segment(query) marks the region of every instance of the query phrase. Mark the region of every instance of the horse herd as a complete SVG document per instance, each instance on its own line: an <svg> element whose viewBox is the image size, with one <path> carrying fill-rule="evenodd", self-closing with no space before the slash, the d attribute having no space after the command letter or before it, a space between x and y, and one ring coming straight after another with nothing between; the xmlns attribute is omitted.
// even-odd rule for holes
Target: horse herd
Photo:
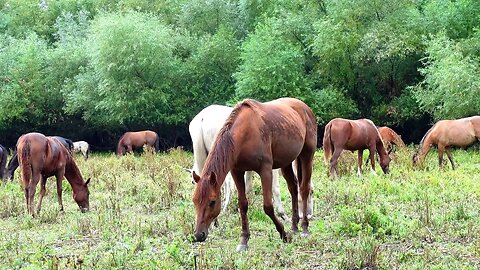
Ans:
<svg viewBox="0 0 480 270"><path fill-rule="evenodd" d="M196 217L193 240L201 242L207 239L209 227L229 203L234 184L238 193L238 205L241 218L242 231L237 250L247 250L250 233L247 216L248 202L246 195L251 188L252 171L260 175L263 197L263 208L274 224L282 240L291 241L291 234L286 231L278 216L284 217L285 213L281 204L278 180L281 173L286 181L292 201L291 232L298 232L298 225L301 219L302 236L308 236L309 220L313 213L312 181L313 157L317 147L317 122L313 111L303 102L294 98L282 98L263 103L250 99L238 103L234 108L212 104L196 115L190 123L189 130L193 142L194 164L191 173L195 186L193 195ZM8 168L20 166L28 213L34 215L34 197L36 186L41 181L40 195L36 213L40 211L47 177L55 175L57 180L57 192L59 207L63 210L61 194L63 176L67 179L72 187L74 199L82 211L89 211L89 195L88 184L90 180L84 181L71 153L75 146L70 140L59 137L47 137L39 133L27 133L18 139L14 154L7 167L7 177L13 177L13 172ZM363 150L368 149L372 171L375 171L375 152L378 156L383 173L389 173L390 153L394 147L405 147L401 137L388 127L377 128L371 120L366 119L352 120L337 118L326 124L323 139L324 158L331 177L337 177L336 167L338 159L343 150L358 151L358 175L362 172ZM443 120L438 122L425 134L413 156L413 163L418 164L423 162L432 145L438 147L439 165L442 166L443 152L446 152L453 168L455 168L450 149L454 147L467 147L480 139L480 115L456 120ZM154 131L126 132L119 140L116 153L120 156L146 144L158 151L160 138ZM7 150L2 147L0 155L7 157ZM5 166L6 158L2 158L0 166ZM84 155L88 159L88 143ZM224 196L223 203L221 197L222 186Z"/></svg>

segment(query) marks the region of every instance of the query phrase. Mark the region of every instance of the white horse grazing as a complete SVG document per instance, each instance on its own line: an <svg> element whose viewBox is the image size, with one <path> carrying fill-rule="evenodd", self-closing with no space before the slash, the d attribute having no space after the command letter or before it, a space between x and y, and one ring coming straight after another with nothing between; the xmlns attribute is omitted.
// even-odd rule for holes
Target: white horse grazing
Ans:
<svg viewBox="0 0 480 270"><path fill-rule="evenodd" d="M90 150L89 145L87 142L83 141L78 141L73 143L73 153L82 152L83 156L84 156L85 160L89 158L88 157Z"/></svg>
<svg viewBox="0 0 480 270"><path fill-rule="evenodd" d="M194 164L193 169L197 174L201 174L203 168L208 154L212 148L216 135L223 125L233 109L232 107L217 105L210 105L198 113L192 120L189 125L189 132L192 139L194 158ZM278 182L280 170L275 168L272 173L272 189L274 205L275 209L280 216L285 218L285 212L280 199L279 180ZM223 187L224 198L222 203L223 207L222 210L224 213L230 201L232 192L235 186L233 179L230 173L228 173L225 180ZM246 190L247 193L252 189L252 171L247 171L245 174ZM307 213L307 217L311 218L313 211L313 198L310 193ZM304 215L299 207L299 214L301 218ZM299 194L299 205L301 201L301 197ZM295 165L294 163L294 172L296 172Z"/></svg>

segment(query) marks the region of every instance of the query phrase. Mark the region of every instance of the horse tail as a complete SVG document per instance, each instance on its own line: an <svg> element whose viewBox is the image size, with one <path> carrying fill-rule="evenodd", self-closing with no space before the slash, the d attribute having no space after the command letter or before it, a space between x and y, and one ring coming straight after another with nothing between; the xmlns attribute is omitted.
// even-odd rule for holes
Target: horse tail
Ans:
<svg viewBox="0 0 480 270"><path fill-rule="evenodd" d="M190 136L192 140L192 145L193 149L194 159L193 171L199 175L200 175L202 171L208 155L207 149L205 145L205 139L203 136L203 131L202 126L203 118L199 118L195 117L189 124L189 130Z"/></svg>
<svg viewBox="0 0 480 270"><path fill-rule="evenodd" d="M8 156L7 153L7 149L4 147L0 145L1 152L0 169L0 179L4 179L4 177L6 166Z"/></svg>
<svg viewBox="0 0 480 270"><path fill-rule="evenodd" d="M155 151L156 152L160 151L159 150L160 137L159 136L157 133L155 133L156 137L155 144L154 143Z"/></svg>
<svg viewBox="0 0 480 270"><path fill-rule="evenodd" d="M329 122L326 126L325 128L323 142L324 155L325 161L325 163L328 167L330 160L330 159L333 153L333 147L331 139L331 123L333 122Z"/></svg>
<svg viewBox="0 0 480 270"><path fill-rule="evenodd" d="M25 139L23 147L21 147L17 149L19 164L21 168L22 180L23 188L25 189L28 185L28 184L31 180L33 172L32 173L32 168L30 160L30 141Z"/></svg>
<svg viewBox="0 0 480 270"><path fill-rule="evenodd" d="M123 156L124 154L124 150L123 139L125 135L124 133L120 138L117 145L117 148L116 152L117 156Z"/></svg>
<svg viewBox="0 0 480 270"><path fill-rule="evenodd" d="M86 147L86 155L85 159L88 159L90 151L90 146L87 142Z"/></svg>

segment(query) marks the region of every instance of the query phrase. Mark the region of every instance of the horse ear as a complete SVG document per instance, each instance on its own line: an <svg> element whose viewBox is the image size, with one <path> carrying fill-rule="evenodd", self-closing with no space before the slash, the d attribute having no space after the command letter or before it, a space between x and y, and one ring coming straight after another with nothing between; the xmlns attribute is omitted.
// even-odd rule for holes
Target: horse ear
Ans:
<svg viewBox="0 0 480 270"><path fill-rule="evenodd" d="M212 185L216 185L217 181L216 180L216 175L212 170L210 177L210 184Z"/></svg>
<svg viewBox="0 0 480 270"><path fill-rule="evenodd" d="M200 179L200 175L199 177L195 172L196 171L192 171L192 174L193 180L196 182L194 183L198 183Z"/></svg>
<svg viewBox="0 0 480 270"><path fill-rule="evenodd" d="M85 185L86 187L89 183L91 179L92 178L88 178L86 182L85 181Z"/></svg>

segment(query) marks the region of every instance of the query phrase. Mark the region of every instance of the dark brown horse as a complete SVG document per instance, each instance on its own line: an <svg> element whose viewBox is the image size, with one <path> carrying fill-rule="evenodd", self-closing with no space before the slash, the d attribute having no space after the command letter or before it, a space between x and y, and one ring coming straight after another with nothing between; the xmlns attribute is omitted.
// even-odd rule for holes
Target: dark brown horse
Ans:
<svg viewBox="0 0 480 270"><path fill-rule="evenodd" d="M72 187L74 200L76 201L82 212L89 211L89 195L88 184L90 179L84 182L79 170L74 161L69 151L62 144L58 139L45 136L39 133L28 133L20 137L17 142L17 150L22 176L22 185L24 189L28 213L35 216L34 205L34 197L37 183L41 180L41 187L40 196L37 208L37 213L40 212L42 201L46 191L45 188L47 178L54 175L56 176L58 202L60 207L60 211L63 211L62 194L62 182L64 175Z"/></svg>
<svg viewBox="0 0 480 270"><path fill-rule="evenodd" d="M388 173L389 169L390 158L385 148L378 130L372 121L368 119L351 120L338 118L335 118L326 125L324 134L323 143L325 161L329 169L329 175L337 176L336 168L338 159L343 150L358 151L358 174L361 174L362 164L363 150L368 149L371 164L373 172L375 172L375 152L377 152L380 158L380 165L384 173Z"/></svg>
<svg viewBox="0 0 480 270"><path fill-rule="evenodd" d="M156 132L148 130L144 131L132 132L127 132L123 134L120 138L118 143L116 152L117 156L123 156L126 152L131 153L136 149L140 148L146 145L155 149L156 153L159 149L159 137Z"/></svg>
<svg viewBox="0 0 480 270"><path fill-rule="evenodd" d="M442 167L443 157L443 153L445 150L453 170L455 167L451 152L451 147L456 147L465 148L477 141L480 140L480 115L471 117L454 120L443 120L439 121L431 128L427 132L422 139L418 148L413 155L413 164L415 165L423 163L427 154L430 150L432 145L437 146L438 150L438 154L439 166Z"/></svg>
<svg viewBox="0 0 480 270"><path fill-rule="evenodd" d="M316 119L311 109L304 103L299 100L291 98L283 98L263 103L248 99L237 104L216 137L213 147L208 156L200 177L193 171L193 178L197 183L193 196L196 213L195 241L205 241L208 235L208 229L213 219L217 217L221 210L220 189L229 170L237 187L240 213L242 222L242 234L237 250L246 250L250 234L247 216L248 203L245 191L245 184L244 177L245 171L255 171L260 175L263 193L263 205L265 213L272 219L281 238L285 241L289 240L282 224L275 215L272 199L272 169L281 168L283 175L287 182L288 188L292 198L292 228L294 232L298 231L299 216L298 211L298 187L300 187L300 194L304 199L309 196L314 153L316 149L317 130ZM303 235L308 235L308 217L304 214L302 221ZM298 167L297 171L298 181L295 176L291 165L293 160L297 161ZM303 200L303 213L307 213L307 200Z"/></svg>
<svg viewBox="0 0 480 270"><path fill-rule="evenodd" d="M6 181L7 179L5 178L6 166L7 161L8 157L8 152L6 148L1 145L0 146L0 179L4 179Z"/></svg>

